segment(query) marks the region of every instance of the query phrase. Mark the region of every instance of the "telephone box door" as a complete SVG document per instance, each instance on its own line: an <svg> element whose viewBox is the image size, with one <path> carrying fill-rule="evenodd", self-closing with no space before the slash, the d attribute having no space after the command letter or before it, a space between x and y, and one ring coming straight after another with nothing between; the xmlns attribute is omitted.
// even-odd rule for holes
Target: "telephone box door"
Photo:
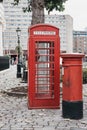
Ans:
<svg viewBox="0 0 87 130"><path fill-rule="evenodd" d="M44 25L37 25L33 27L31 27L30 31L29 48L29 56L28 65L29 70L28 81L28 107L31 108L59 108L59 93L60 85L59 87L60 77L60 64L59 60L60 52L59 38L58 34L59 30L56 28L52 26L46 25L42 24ZM39 28L39 32L38 30ZM34 35L31 35L32 34Z"/></svg>

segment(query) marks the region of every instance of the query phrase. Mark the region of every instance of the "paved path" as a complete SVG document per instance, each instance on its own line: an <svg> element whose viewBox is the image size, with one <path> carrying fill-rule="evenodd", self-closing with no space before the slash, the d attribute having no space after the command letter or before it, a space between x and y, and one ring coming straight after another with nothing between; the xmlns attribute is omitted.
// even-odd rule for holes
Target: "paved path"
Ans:
<svg viewBox="0 0 87 130"><path fill-rule="evenodd" d="M87 87L85 84L83 88L83 90L84 98L83 96L84 106L84 115L83 119L79 120L74 120L66 119L62 118L62 112L61 103L60 105L60 109L38 109L28 110L27 104L28 100L27 97L19 97L21 98L16 97L8 96L5 94L1 93L2 90L4 90L19 86L26 86L26 84L20 83L21 79L17 79L16 76L16 66L14 65L15 66L11 66L10 69L6 70L7 71L0 72L0 130L87 130Z"/></svg>

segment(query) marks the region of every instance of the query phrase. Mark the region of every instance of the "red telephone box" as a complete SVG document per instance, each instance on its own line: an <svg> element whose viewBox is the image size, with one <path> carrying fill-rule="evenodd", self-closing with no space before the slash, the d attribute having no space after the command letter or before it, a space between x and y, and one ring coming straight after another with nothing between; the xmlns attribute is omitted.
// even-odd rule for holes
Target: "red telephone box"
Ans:
<svg viewBox="0 0 87 130"><path fill-rule="evenodd" d="M35 25L30 28L29 29L29 35L28 54L29 55L28 60L28 108L59 108L59 100L60 79L60 46L59 33L59 29L53 26L45 24L38 24L36 25Z"/></svg>

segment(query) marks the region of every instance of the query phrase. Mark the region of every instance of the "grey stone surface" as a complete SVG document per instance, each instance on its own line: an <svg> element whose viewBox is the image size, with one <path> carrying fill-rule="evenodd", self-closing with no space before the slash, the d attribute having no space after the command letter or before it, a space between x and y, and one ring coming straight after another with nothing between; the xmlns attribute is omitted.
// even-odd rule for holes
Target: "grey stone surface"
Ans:
<svg viewBox="0 0 87 130"><path fill-rule="evenodd" d="M70 128L70 130L87 130L86 128L79 128L74 127Z"/></svg>
<svg viewBox="0 0 87 130"><path fill-rule="evenodd" d="M87 130L87 92L87 85L83 85L83 102L84 104L83 119L78 120L74 120L66 119L62 118L62 107L60 102L60 109L33 109L29 110L27 105L28 101L28 98L26 97L18 97L8 96L7 94L3 94L2 92L3 90L7 90L11 88L14 88L18 86L25 86L28 84L26 83L21 83L21 79L19 78L18 80L16 77L16 65L12 66L11 65L10 69L0 72L0 130ZM62 96L61 96L60 101L61 103L62 97Z"/></svg>

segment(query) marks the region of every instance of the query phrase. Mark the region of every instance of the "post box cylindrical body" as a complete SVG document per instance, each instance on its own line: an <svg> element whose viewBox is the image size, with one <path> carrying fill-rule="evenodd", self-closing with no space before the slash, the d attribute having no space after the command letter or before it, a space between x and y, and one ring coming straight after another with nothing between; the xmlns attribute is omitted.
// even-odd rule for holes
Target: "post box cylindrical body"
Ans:
<svg viewBox="0 0 87 130"><path fill-rule="evenodd" d="M83 106L82 91L82 57L85 55L81 54L76 54L72 53L74 54L61 54L61 56L63 59L62 63L63 69L63 95L62 99L63 97L62 104L62 113L64 118L77 119L79 119L83 117Z"/></svg>

